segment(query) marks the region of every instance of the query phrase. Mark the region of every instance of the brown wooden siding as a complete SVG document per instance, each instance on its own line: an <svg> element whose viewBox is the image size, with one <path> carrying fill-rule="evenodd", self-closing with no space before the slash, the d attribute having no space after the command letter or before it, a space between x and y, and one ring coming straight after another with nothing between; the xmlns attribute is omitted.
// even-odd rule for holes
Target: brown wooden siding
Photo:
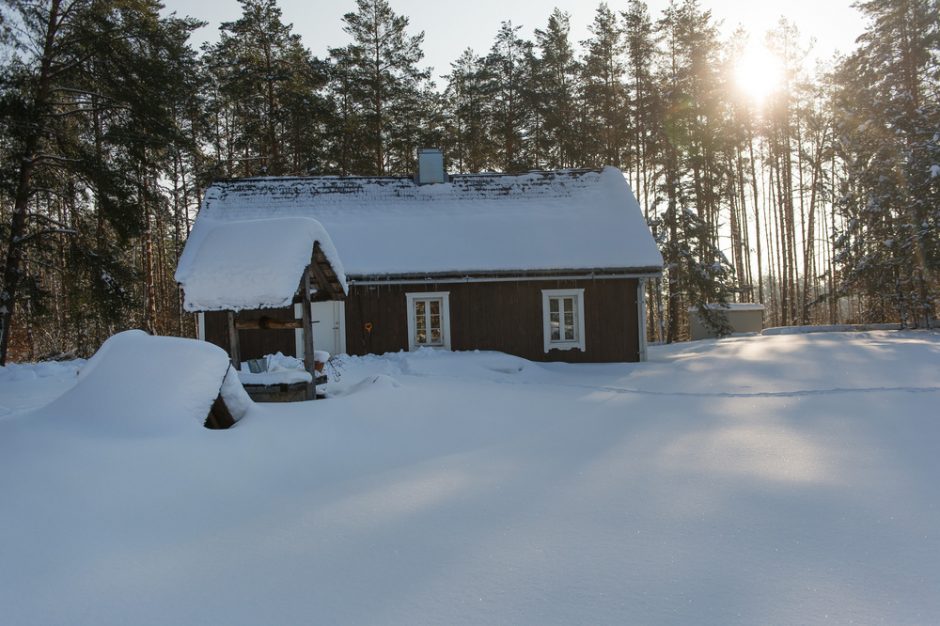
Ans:
<svg viewBox="0 0 940 626"><path fill-rule="evenodd" d="M449 292L451 344L453 350L497 350L535 361L599 362L638 361L639 343L637 320L636 279L599 279L595 280L552 280L461 283L429 283L417 285L401 285L351 286L346 302L347 352L356 355L391 352L408 349L406 293L428 291ZM574 350L544 352L543 337L542 289L584 289L585 335L586 351ZM287 355L295 355L294 330L240 330L239 337L242 360L257 358L279 351ZM206 340L229 351L225 312L206 312L205 317ZM239 319L250 320L264 315L285 320L294 319L293 310L287 308L244 311L239 314ZM371 334L364 329L367 323L373 325Z"/></svg>
<svg viewBox="0 0 940 626"><path fill-rule="evenodd" d="M295 330L252 329L239 331L240 357L243 361L262 357L279 351L286 355L295 356ZM229 347L226 312L205 312L205 326L206 340L225 349L230 354ZM287 321L295 319L292 307L280 309L246 310L238 313L238 319L247 321L257 319L263 315L274 319Z"/></svg>
<svg viewBox="0 0 940 626"><path fill-rule="evenodd" d="M346 305L347 351L351 354L383 353L408 349L406 294L425 291L449 292L451 344L453 350L498 350L536 361L603 362L637 361L640 357L637 318L636 279L599 279L595 280L547 280L467 283L429 283L417 285L387 285L351 286ZM544 352L543 333L542 289L584 289L585 335L585 351L573 350ZM372 332L366 332L366 324L371 324Z"/></svg>

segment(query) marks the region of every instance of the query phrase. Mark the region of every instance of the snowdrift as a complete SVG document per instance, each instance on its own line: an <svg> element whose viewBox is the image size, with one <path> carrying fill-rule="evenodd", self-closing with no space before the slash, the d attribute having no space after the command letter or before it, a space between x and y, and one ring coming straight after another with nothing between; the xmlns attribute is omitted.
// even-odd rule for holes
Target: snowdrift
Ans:
<svg viewBox="0 0 940 626"><path fill-rule="evenodd" d="M253 404L229 364L228 356L223 350L209 343L173 337L154 337L135 329L118 334L107 340L81 371L75 386L38 412L38 417L91 434L125 436L162 436L202 428L217 398L221 398L235 422L243 416Z"/></svg>

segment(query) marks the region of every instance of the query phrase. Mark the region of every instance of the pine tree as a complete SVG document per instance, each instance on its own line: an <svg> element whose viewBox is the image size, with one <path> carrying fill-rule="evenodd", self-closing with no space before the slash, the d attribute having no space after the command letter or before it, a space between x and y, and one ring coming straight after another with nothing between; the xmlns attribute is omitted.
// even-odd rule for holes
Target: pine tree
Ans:
<svg viewBox="0 0 940 626"><path fill-rule="evenodd" d="M722 184L722 173L716 165L714 158L720 133L715 117L715 68L716 36L709 12L699 10L697 0L685 0L682 5L670 4L657 26L665 48L660 69L660 79L664 85L664 110L668 112L661 125L663 137L662 166L664 174L658 203L665 202L667 206L655 223L667 269L668 299L667 342L679 339L680 322L685 319L685 303L697 307L707 324L723 335L728 330L727 321L721 310L705 306L714 303L725 304L732 295L733 269L717 243L717 219L718 197Z"/></svg>
<svg viewBox="0 0 940 626"><path fill-rule="evenodd" d="M331 170L341 175L368 173L374 171L375 157L360 148L367 144L368 130L364 121L359 87L356 83L356 72L351 58L346 53L345 49L330 49L330 75L328 96L331 102L332 117L329 122L327 133L330 154Z"/></svg>
<svg viewBox="0 0 940 626"><path fill-rule="evenodd" d="M7 18L19 23L14 42L17 50L3 70L3 118L6 122L4 138L8 158L0 179L0 191L11 204L10 219L5 226L7 241L0 305L0 364L7 358L14 312L24 285L30 299L27 310L37 312L41 292L44 260L55 254L53 262L74 272L76 261L85 260L83 275L98 292L122 299L128 292L107 269L121 266L115 256L104 256L107 246L95 246L89 229L141 235L144 227L141 210L145 201L136 182L155 175L150 157L157 148L176 141L170 100L178 94L165 87L187 71L186 41L195 21L159 17L159 4L149 0L127 0L118 4L91 0L66 4L58 0L47 2L6 2Z"/></svg>
<svg viewBox="0 0 940 626"><path fill-rule="evenodd" d="M447 128L446 149L458 171L467 172L479 172L484 170L494 159L486 134L490 124L489 85L485 60L467 48L451 66L451 72L447 77L448 83L444 93L444 99L446 103L446 124Z"/></svg>
<svg viewBox="0 0 940 626"><path fill-rule="evenodd" d="M592 37L582 43L586 50L582 71L582 91L581 100L590 120L586 130L589 146L585 161L595 165L623 166L622 154L627 138L626 95L624 87L625 67L622 59L625 49L622 32L615 15L603 2L596 11L593 23L589 27Z"/></svg>
<svg viewBox="0 0 940 626"><path fill-rule="evenodd" d="M570 39L570 16L556 8L550 16L546 28L535 30L535 46L541 55L533 63L532 80L532 109L537 111L542 123L540 138L542 145L539 151L541 158L537 165L552 168L570 168L583 159L579 147L581 133L576 123L579 104L577 97L579 89L578 81L580 71Z"/></svg>
<svg viewBox="0 0 940 626"><path fill-rule="evenodd" d="M652 201L651 193L655 184L654 164L662 135L657 129L662 123L660 87L653 74L653 64L656 53L656 43L654 37L654 29L646 4L641 0L629 0L627 11L622 14L625 47L627 55L627 76L626 93L628 111L626 131L629 137L623 150L622 167L628 171L636 194L648 217Z"/></svg>
<svg viewBox="0 0 940 626"><path fill-rule="evenodd" d="M493 45L486 59L486 70L489 81L487 91L491 98L492 115L491 140L495 157L492 168L508 172L525 171L531 163L524 151L524 143L527 133L526 121L530 113L525 97L529 76L527 58L531 57L532 44L517 35L522 26L513 26L511 22L503 22L497 34Z"/></svg>
<svg viewBox="0 0 940 626"><path fill-rule="evenodd" d="M747 302L763 302L763 252L761 238L761 222L758 216L760 188L756 178L757 169L754 148L759 112L752 99L743 94L730 98L728 118L726 122L726 140L725 148L730 178L731 224L734 263L737 275L742 282L741 289ZM729 51L724 64L724 82L732 93L739 91L732 87L736 65L742 61L748 39L747 32L739 28L733 34ZM753 247L749 227L750 212L753 212L753 222L755 229ZM752 268L752 253L757 262L756 278Z"/></svg>
<svg viewBox="0 0 940 626"><path fill-rule="evenodd" d="M940 269L937 188L938 121L940 117L935 59L940 52L940 4L929 0L870 0L856 4L870 20L870 26L860 39L860 48L840 67L836 100L840 149L848 167L838 206L846 221L846 229L840 234L838 259L847 290L854 289L869 295L869 315L874 318L893 317L914 325L928 325L935 316L939 290L937 273ZM886 286L893 286L889 307L883 298Z"/></svg>
<svg viewBox="0 0 940 626"><path fill-rule="evenodd" d="M334 65L340 68L343 93L348 93L349 108L344 120L359 127L350 129L362 142L358 148L370 156L371 164L360 174L380 174L409 171L413 166L414 154L403 154L402 148L414 143L414 125L422 120L417 116L429 115L429 104L421 97L429 93L426 83L430 72L417 66L423 57L421 48L425 34L409 35L407 31L409 21L407 17L396 15L385 0L357 0L357 12L345 14L343 30L354 39L348 46L330 50ZM410 140L395 135L410 125L412 131ZM399 149L388 151L392 143L399 145Z"/></svg>
<svg viewBox="0 0 940 626"><path fill-rule="evenodd" d="M253 175L260 173L275 175L304 173L318 166L323 157L321 124L325 117L324 97L319 93L326 82L326 67L312 56L289 25L282 22L280 9L274 0L240 0L242 15L239 20L221 24L220 40L206 50L205 60L214 89L211 107L215 115L229 118L229 123L217 140L217 157L220 169L227 174Z"/></svg>

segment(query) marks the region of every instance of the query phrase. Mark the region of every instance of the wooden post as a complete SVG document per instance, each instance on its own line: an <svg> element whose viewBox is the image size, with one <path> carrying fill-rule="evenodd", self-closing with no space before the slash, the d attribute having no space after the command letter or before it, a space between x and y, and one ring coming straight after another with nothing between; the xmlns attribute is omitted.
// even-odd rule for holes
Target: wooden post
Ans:
<svg viewBox="0 0 940 626"><path fill-rule="evenodd" d="M235 313L232 311L227 311L227 320L229 340L230 354L231 359L237 373L240 368L241 363L240 358L240 351L238 331L235 324Z"/></svg>
<svg viewBox="0 0 940 626"><path fill-rule="evenodd" d="M304 364L305 368L312 377L308 400L316 399L316 378L311 310L311 301L310 292L311 288L310 279L310 266L305 270L301 281L302 299L302 317L304 349Z"/></svg>

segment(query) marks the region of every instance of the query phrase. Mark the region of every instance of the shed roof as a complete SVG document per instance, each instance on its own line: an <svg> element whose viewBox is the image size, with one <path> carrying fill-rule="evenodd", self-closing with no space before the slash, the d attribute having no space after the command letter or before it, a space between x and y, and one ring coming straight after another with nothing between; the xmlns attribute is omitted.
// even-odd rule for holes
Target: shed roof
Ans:
<svg viewBox="0 0 940 626"><path fill-rule="evenodd" d="M284 217L225 222L200 216L198 228L194 228L187 242L175 275L184 292L184 308L189 311L230 310L285 307L291 304L298 289L305 269L313 262L323 277L324 287L334 298L346 294L346 279L342 264L330 237L320 223L308 217Z"/></svg>
<svg viewBox="0 0 940 626"><path fill-rule="evenodd" d="M599 170L572 170L530 173L516 176L497 174L453 175L447 184L418 185L409 177L350 177L254 178L216 182L207 191L191 237L200 237L204 230L220 223L278 217L311 217L321 222L342 254L347 273L357 278L410 275L473 275L516 272L613 270L658 273L663 261L631 190L620 171L610 167Z"/></svg>
<svg viewBox="0 0 940 626"><path fill-rule="evenodd" d="M738 303L733 302L724 304L716 303L710 303L703 306L710 310L739 311L761 311L765 310L765 306L760 303ZM698 306L690 306L688 309L689 312L698 312L699 308Z"/></svg>

